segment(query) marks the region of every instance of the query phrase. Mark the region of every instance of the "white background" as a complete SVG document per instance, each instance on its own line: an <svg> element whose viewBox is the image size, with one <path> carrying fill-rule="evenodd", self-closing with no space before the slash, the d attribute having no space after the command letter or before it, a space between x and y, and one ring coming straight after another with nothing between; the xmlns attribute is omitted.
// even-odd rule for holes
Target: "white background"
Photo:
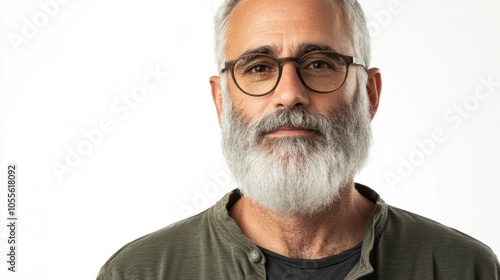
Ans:
<svg viewBox="0 0 500 280"><path fill-rule="evenodd" d="M232 188L219 147L219 130L214 107L211 100L208 77L217 73L212 52L212 18L219 1L203 0L171 1L136 0L122 1L61 1L44 9L42 4L51 1L2 0L0 6L0 221L0 279L94 279L101 265L125 243L208 207ZM500 251L500 162L500 69L500 0L456 1L366 0L361 2L367 13L373 38L373 65L382 69L384 85L379 112L373 123L374 141L370 162L356 180L375 189L390 204L421 214L458 229L486 243L499 255ZM6 175L9 162L18 164L18 230L17 273L7 272L7 182ZM131 106L121 102L122 98L131 97L149 74L147 68L169 73L154 90L150 90ZM113 128L89 145L85 132L99 130L99 123L107 120ZM79 148L86 154L78 161L69 151ZM488 89L482 85L481 79L498 83ZM58 175L53 168L58 164L68 169ZM435 133L441 134L437 141L430 140ZM481 98L474 96L477 88Z"/></svg>

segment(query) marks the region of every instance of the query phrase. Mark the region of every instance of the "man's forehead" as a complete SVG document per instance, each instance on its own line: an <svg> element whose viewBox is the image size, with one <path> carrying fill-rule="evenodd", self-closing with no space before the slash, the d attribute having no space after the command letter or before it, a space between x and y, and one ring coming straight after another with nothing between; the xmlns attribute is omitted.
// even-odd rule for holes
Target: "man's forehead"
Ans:
<svg viewBox="0 0 500 280"><path fill-rule="evenodd" d="M284 2L291 4L293 4L293 2L309 4L314 3L312 2L317 3L325 5L331 5L340 6L340 2L342 1L336 0L284 0ZM265 6L271 2L273 1L265 0L240 0L236 6L239 8L240 6L244 6L248 4L262 5L259 7ZM273 0L274 2L278 2L277 0Z"/></svg>
<svg viewBox="0 0 500 280"><path fill-rule="evenodd" d="M248 53L263 53L273 55L297 55L315 50L331 50L343 53L350 52L352 44L349 31L338 3L334 0L275 0L271 1L255 0L244 0L238 4L229 17L226 41L226 54L232 58Z"/></svg>

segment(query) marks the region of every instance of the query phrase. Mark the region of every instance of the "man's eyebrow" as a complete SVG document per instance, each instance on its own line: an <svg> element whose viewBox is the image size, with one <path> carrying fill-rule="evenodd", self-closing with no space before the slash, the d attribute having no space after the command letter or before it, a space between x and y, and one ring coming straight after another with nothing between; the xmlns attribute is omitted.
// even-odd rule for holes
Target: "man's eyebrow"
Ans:
<svg viewBox="0 0 500 280"><path fill-rule="evenodd" d="M261 46L256 48L247 50L243 52L239 57L251 54L258 54L273 55L275 52L271 46L267 45L263 46Z"/></svg>
<svg viewBox="0 0 500 280"><path fill-rule="evenodd" d="M318 44L303 44L298 47L298 52L297 50L298 55L304 55L311 52L316 51L335 51L331 46Z"/></svg>
<svg viewBox="0 0 500 280"><path fill-rule="evenodd" d="M295 52L298 56L301 56L314 51L335 51L331 46L327 45L307 43L308 44L303 44L299 45ZM276 54L276 50L275 52L276 47L273 47L269 45L263 45L265 46L260 46L256 48L245 50L239 57L251 54L261 54L270 55L272 56Z"/></svg>

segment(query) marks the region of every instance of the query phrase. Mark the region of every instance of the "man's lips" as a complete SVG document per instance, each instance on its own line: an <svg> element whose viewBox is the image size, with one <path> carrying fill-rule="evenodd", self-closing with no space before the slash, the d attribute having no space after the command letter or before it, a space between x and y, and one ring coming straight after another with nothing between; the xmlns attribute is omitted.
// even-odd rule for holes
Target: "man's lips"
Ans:
<svg viewBox="0 0 500 280"><path fill-rule="evenodd" d="M315 132L315 131L306 128L298 127L283 126L275 130L268 133L270 135L304 135L308 133Z"/></svg>

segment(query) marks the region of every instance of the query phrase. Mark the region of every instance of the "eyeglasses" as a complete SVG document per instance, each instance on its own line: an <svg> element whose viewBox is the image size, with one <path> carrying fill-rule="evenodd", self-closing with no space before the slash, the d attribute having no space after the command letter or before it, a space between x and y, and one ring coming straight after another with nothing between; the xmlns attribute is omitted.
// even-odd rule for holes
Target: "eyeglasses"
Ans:
<svg viewBox="0 0 500 280"><path fill-rule="evenodd" d="M339 89L345 82L348 75L349 67L352 63L366 68L365 61L361 58L348 56L330 51L314 51L308 53L301 57L289 57L277 58L263 54L250 54L242 56L238 59L225 62L225 67L219 71L222 73L230 69L234 82L239 89L246 94L253 96L263 96L275 90L280 80L283 70L283 63L287 61L295 62L296 66L296 71L300 80L308 89L321 94L331 93Z"/></svg>

